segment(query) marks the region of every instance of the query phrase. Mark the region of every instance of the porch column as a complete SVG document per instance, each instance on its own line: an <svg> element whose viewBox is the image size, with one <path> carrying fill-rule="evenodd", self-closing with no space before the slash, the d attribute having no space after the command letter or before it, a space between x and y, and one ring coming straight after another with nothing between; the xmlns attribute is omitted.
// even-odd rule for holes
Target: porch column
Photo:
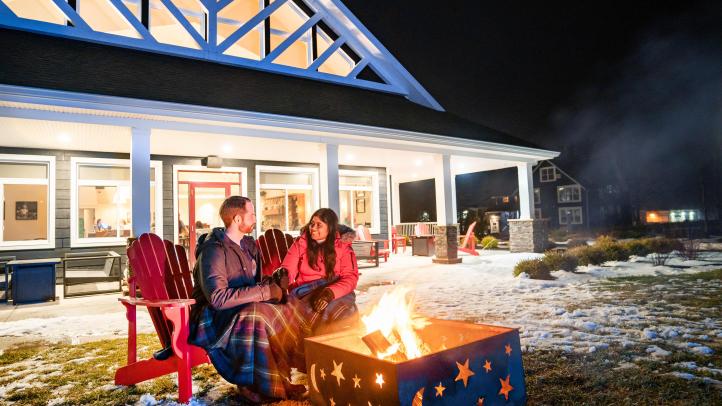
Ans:
<svg viewBox="0 0 722 406"><path fill-rule="evenodd" d="M131 151L130 155L131 159L131 213L132 235L136 237L144 233L150 232L150 218L151 214L150 199L150 128L131 128Z"/></svg>
<svg viewBox="0 0 722 406"><path fill-rule="evenodd" d="M395 225L401 223L400 212L400 196L399 198L400 187L399 186L400 184L394 175L392 173L391 177L391 184L392 206L392 224Z"/></svg>
<svg viewBox="0 0 722 406"><path fill-rule="evenodd" d="M451 172L450 156L448 153L434 156L435 176L435 188L437 219L437 226L434 234L435 256L432 260L433 263L448 264L453 264L462 262L462 258L458 258L458 229L456 224L454 186L453 188L454 178Z"/></svg>
<svg viewBox="0 0 722 406"><path fill-rule="evenodd" d="M527 162L525 163L521 163L517 165L518 173L519 198L520 210L520 219L532 219L534 210L534 195L533 172L533 167L532 163Z"/></svg>
<svg viewBox="0 0 722 406"><path fill-rule="evenodd" d="M331 208L340 216L339 177L338 150L339 146L335 144L321 144L320 178L321 186L321 206Z"/></svg>

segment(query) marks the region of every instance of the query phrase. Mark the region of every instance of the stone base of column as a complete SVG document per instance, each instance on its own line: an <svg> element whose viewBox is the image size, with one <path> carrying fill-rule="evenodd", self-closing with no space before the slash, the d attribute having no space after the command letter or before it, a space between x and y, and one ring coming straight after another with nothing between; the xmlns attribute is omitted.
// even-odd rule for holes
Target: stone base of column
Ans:
<svg viewBox="0 0 722 406"><path fill-rule="evenodd" d="M542 253L546 250L548 235L548 220L544 219L509 219L509 225L510 247L510 252L529 252Z"/></svg>
<svg viewBox="0 0 722 406"><path fill-rule="evenodd" d="M436 256L432 260L433 263L442 264L454 264L461 263L463 259L458 257L458 229L456 225L449 225L437 226L435 233L435 252Z"/></svg>

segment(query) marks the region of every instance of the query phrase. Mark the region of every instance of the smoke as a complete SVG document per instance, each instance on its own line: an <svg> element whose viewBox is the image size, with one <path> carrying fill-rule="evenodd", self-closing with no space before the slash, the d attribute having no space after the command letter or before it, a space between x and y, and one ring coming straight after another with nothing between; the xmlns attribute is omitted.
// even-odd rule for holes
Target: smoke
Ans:
<svg viewBox="0 0 722 406"><path fill-rule="evenodd" d="M700 189L712 187L719 203L722 138L722 36L720 32L720 11L703 7L687 15L659 23L641 38L631 54L615 66L609 66L596 84L583 89L575 99L572 107L561 110L554 116L555 138L561 141L556 147L563 151L559 162L572 168L579 177L594 185L615 184L628 194L634 206L658 207L682 205L699 207Z"/></svg>

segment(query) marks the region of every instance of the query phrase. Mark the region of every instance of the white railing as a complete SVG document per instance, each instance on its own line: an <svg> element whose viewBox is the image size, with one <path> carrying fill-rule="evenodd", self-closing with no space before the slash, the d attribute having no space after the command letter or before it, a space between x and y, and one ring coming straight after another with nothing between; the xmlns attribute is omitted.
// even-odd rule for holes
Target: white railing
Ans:
<svg viewBox="0 0 722 406"><path fill-rule="evenodd" d="M418 234L423 235L435 235L438 224L435 222L414 222L412 223L399 223L394 226L398 235L412 236L417 234L417 225L419 230Z"/></svg>

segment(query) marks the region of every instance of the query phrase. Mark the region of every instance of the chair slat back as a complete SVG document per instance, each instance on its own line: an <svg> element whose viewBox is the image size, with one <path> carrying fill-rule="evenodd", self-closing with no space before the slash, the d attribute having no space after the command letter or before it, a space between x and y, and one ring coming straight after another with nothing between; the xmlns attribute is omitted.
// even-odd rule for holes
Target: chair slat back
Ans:
<svg viewBox="0 0 722 406"><path fill-rule="evenodd" d="M175 245L168 240L164 240L167 258L167 268L170 272L166 272L166 285L170 299L187 299L191 297L193 288L190 268L185 249L179 245Z"/></svg>
<svg viewBox="0 0 722 406"><path fill-rule="evenodd" d="M475 220L469 227L462 243L461 246L462 247L474 248L473 246L469 246L470 242L470 239L473 233L475 227L477 223Z"/></svg>
<svg viewBox="0 0 722 406"><path fill-rule="evenodd" d="M261 254L262 270L263 275L271 275L281 264L293 242L293 237L284 233L278 229L269 229L264 232L265 233L256 240Z"/></svg>
<svg viewBox="0 0 722 406"><path fill-rule="evenodd" d="M361 241L373 241L373 239L368 228L363 225L359 225L357 228L357 239Z"/></svg>

